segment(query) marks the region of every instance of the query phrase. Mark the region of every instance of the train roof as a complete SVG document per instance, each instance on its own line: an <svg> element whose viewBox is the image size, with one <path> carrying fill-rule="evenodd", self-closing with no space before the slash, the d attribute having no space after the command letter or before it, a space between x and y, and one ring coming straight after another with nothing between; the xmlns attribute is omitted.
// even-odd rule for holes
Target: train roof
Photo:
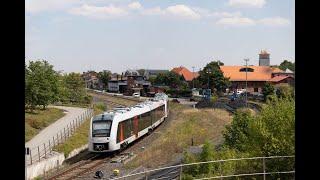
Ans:
<svg viewBox="0 0 320 180"><path fill-rule="evenodd" d="M154 98L142 102L130 107L118 107L114 108L111 110L98 115L93 118L93 121L104 120L114 120L114 119L116 116L120 118L121 119L126 119L126 117L130 117L129 118L134 116L137 114L141 114L147 112L156 108L164 104L164 100L165 102L168 98L168 96L166 94L162 93L157 93Z"/></svg>

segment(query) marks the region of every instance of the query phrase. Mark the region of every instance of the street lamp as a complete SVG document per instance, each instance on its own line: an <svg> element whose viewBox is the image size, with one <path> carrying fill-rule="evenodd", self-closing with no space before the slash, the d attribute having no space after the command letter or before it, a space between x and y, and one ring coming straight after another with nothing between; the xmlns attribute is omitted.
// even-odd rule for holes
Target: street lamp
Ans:
<svg viewBox="0 0 320 180"><path fill-rule="evenodd" d="M249 61L248 57L247 59L244 59L246 63L246 89L245 93L246 97L245 95L246 99L245 100L246 104L246 107L248 107L247 100L247 72L248 68L247 63Z"/></svg>
<svg viewBox="0 0 320 180"><path fill-rule="evenodd" d="M208 68L206 72L208 74L208 87L207 92L208 98L207 96L208 100L210 100L211 94L210 83L209 85L210 75L209 75L212 71L211 68Z"/></svg>
<svg viewBox="0 0 320 180"><path fill-rule="evenodd" d="M209 82L209 76L210 78L209 73L211 73L211 68L208 68L206 72L208 75L208 89L210 89Z"/></svg>

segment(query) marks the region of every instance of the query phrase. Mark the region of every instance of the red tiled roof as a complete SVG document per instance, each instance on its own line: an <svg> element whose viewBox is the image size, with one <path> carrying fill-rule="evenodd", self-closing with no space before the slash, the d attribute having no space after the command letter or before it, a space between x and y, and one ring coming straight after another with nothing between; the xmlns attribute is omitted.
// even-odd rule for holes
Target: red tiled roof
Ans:
<svg viewBox="0 0 320 180"><path fill-rule="evenodd" d="M267 81L270 79L273 72L273 70L271 67L267 66L248 66L248 68L251 68L255 71L251 72L247 72L247 80L250 81ZM240 72L240 69L245 68L245 66L220 66L220 68L222 71L225 77L229 77L230 79L230 81L246 81L246 72Z"/></svg>
<svg viewBox="0 0 320 180"><path fill-rule="evenodd" d="M194 77L195 78L196 78L200 75L197 72L193 73L186 68L181 66L179 67L174 68L170 71L177 73L176 74L182 75L186 81L192 81Z"/></svg>
<svg viewBox="0 0 320 180"><path fill-rule="evenodd" d="M272 67L272 73L284 73L284 71L278 68L274 67L273 69Z"/></svg>
<svg viewBox="0 0 320 180"><path fill-rule="evenodd" d="M273 82L278 82L287 78L293 78L289 76L276 76L272 78L268 81Z"/></svg>

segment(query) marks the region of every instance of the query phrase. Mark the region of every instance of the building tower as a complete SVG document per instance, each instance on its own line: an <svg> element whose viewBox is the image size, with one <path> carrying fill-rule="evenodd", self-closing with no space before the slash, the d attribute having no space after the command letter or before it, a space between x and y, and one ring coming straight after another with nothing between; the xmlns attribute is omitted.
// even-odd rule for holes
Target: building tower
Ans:
<svg viewBox="0 0 320 180"><path fill-rule="evenodd" d="M270 66L270 55L266 50L262 50L259 55L259 66Z"/></svg>

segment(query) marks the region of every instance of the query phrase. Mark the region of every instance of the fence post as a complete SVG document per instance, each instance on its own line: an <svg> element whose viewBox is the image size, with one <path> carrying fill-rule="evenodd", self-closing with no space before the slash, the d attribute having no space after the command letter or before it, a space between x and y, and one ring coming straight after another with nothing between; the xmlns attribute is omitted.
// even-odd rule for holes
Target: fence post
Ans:
<svg viewBox="0 0 320 180"><path fill-rule="evenodd" d="M69 136L69 126L67 124L67 128L68 138Z"/></svg>
<svg viewBox="0 0 320 180"><path fill-rule="evenodd" d="M51 149L50 138L49 141L49 152L51 155Z"/></svg>
<svg viewBox="0 0 320 180"><path fill-rule="evenodd" d="M265 158L263 156L263 180L266 180L266 175L265 172L266 174L265 170L266 166L265 168Z"/></svg>
<svg viewBox="0 0 320 180"><path fill-rule="evenodd" d="M148 179L147 174L147 172L145 172L145 180L147 180Z"/></svg>
<svg viewBox="0 0 320 180"><path fill-rule="evenodd" d="M43 144L44 146L45 158L46 156L46 148L45 143Z"/></svg>
<svg viewBox="0 0 320 180"><path fill-rule="evenodd" d="M180 175L179 179L182 180L182 169L183 167L181 162L180 171Z"/></svg>
<svg viewBox="0 0 320 180"><path fill-rule="evenodd" d="M38 153L39 163L40 161L40 154L39 145L38 147Z"/></svg>
<svg viewBox="0 0 320 180"><path fill-rule="evenodd" d="M63 142L63 140L62 131L60 131L61 142Z"/></svg>
<svg viewBox="0 0 320 180"><path fill-rule="evenodd" d="M219 169L221 178L219 179L223 179L222 176L222 162L220 162L219 165Z"/></svg>
<svg viewBox="0 0 320 180"><path fill-rule="evenodd" d="M59 169L59 160L57 160L57 172Z"/></svg>
<svg viewBox="0 0 320 180"><path fill-rule="evenodd" d="M72 123L71 121L70 124L71 136L73 134L73 130Z"/></svg>
<svg viewBox="0 0 320 180"><path fill-rule="evenodd" d="M30 150L30 156L31 166L32 164L32 159L31 148Z"/></svg>
<svg viewBox="0 0 320 180"><path fill-rule="evenodd" d="M66 141L66 135L65 126L64 128L64 135Z"/></svg>
<svg viewBox="0 0 320 180"><path fill-rule="evenodd" d="M53 146L55 146L55 140L53 135Z"/></svg>

